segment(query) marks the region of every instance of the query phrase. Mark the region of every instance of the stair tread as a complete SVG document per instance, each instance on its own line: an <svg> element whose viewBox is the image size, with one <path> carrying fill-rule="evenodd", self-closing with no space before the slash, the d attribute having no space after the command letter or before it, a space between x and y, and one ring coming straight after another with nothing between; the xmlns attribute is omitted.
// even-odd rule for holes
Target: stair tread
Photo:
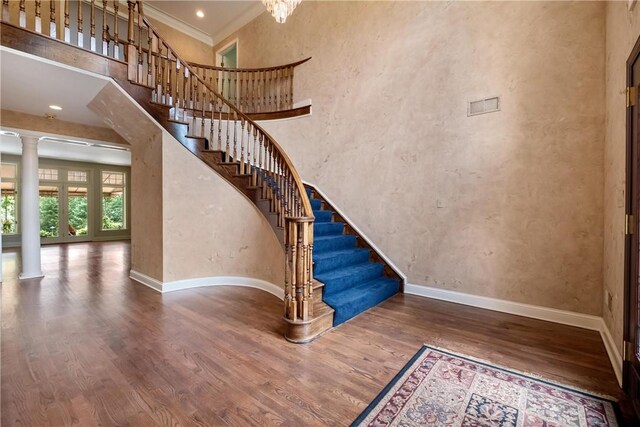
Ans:
<svg viewBox="0 0 640 427"><path fill-rule="evenodd" d="M367 298L374 291L378 291L390 286L399 286L399 280L390 278L385 276L383 276L373 280L362 283L358 285L333 294L324 298L326 303L335 308L346 305L352 302Z"/></svg>
<svg viewBox="0 0 640 427"><path fill-rule="evenodd" d="M326 235L322 236L314 237L314 241L316 242L320 240L321 241L333 239L350 238L355 236L347 234L338 234L334 235Z"/></svg>
<svg viewBox="0 0 640 427"><path fill-rule="evenodd" d="M361 248L353 248L351 249L345 249L333 251L325 252L316 255L315 252L313 257L314 261L318 261L327 259L339 256L343 256L352 254L356 253L369 252L369 249Z"/></svg>
<svg viewBox="0 0 640 427"><path fill-rule="evenodd" d="M323 273L317 274L316 277L325 283L329 281L332 281L341 279L355 275L360 275L364 272L375 269L379 269L383 264L379 263L369 262L363 262L365 263L356 264L344 267Z"/></svg>
<svg viewBox="0 0 640 427"><path fill-rule="evenodd" d="M379 304L397 293L400 285L398 280L385 277L380 277L375 279L344 290L324 298L324 301L335 310L333 322L334 327L354 317Z"/></svg>

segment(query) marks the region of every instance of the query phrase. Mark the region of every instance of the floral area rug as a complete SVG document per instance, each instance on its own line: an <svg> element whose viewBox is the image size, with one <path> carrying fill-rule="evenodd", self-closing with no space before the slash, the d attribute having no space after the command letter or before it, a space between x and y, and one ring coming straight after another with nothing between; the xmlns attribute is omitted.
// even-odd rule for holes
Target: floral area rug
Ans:
<svg viewBox="0 0 640 427"><path fill-rule="evenodd" d="M618 427L612 401L564 386L519 373L468 357L425 345L354 422L351 426L376 426L521 427Z"/></svg>

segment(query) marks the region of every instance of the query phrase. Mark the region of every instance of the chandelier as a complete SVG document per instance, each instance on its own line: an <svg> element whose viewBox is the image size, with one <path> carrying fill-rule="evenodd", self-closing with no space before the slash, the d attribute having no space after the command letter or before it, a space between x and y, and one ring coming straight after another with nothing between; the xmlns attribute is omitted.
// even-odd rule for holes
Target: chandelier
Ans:
<svg viewBox="0 0 640 427"><path fill-rule="evenodd" d="M262 2L266 7L267 11L269 11L278 23L284 23L287 17L292 14L297 5L300 4L301 0L262 0Z"/></svg>

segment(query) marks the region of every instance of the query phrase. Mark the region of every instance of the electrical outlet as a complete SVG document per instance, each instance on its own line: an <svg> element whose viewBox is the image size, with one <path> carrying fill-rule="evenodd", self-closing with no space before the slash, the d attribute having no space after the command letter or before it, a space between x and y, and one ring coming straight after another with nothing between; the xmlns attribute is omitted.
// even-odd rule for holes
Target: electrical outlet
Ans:
<svg viewBox="0 0 640 427"><path fill-rule="evenodd" d="M610 313L612 310L612 302L613 298L611 293L607 290L605 292L606 304L609 311Z"/></svg>

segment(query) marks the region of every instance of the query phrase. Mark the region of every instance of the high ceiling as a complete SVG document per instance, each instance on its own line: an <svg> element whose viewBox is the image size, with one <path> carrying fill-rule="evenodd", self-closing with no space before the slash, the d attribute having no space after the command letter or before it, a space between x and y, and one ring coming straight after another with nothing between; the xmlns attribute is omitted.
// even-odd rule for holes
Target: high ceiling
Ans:
<svg viewBox="0 0 640 427"><path fill-rule="evenodd" d="M211 44L216 44L231 33L249 22L266 10L259 0L222 0L204 1L178 0L172 1L152 0L144 2L146 6L150 5L154 8L166 14L211 37ZM204 17L200 18L195 15L198 10L204 11ZM147 7L146 13L151 16Z"/></svg>

